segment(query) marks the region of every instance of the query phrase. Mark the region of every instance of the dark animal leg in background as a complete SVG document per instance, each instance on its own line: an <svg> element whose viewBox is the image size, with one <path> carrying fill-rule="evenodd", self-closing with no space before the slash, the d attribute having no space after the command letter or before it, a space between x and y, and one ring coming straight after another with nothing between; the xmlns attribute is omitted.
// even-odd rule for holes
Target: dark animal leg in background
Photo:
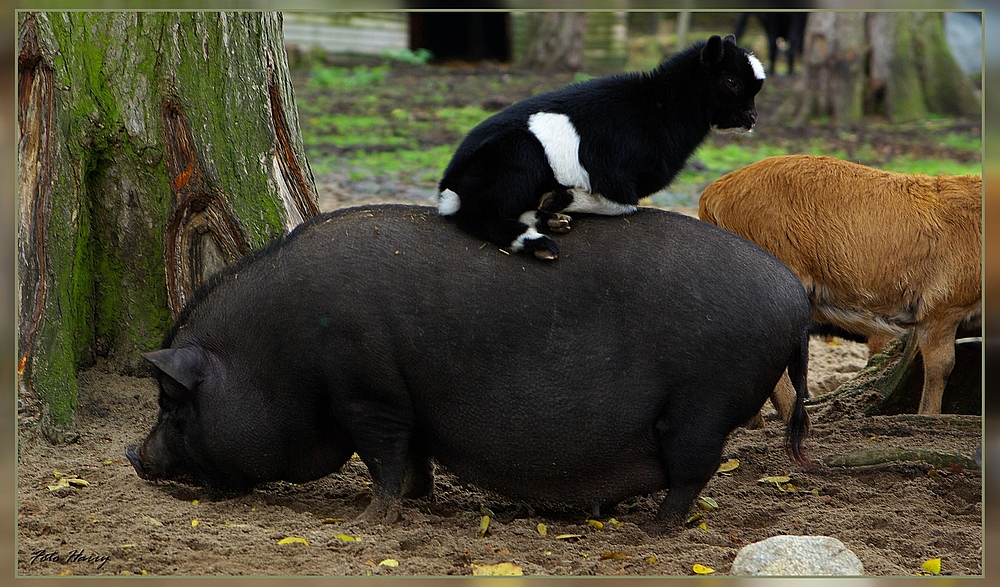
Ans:
<svg viewBox="0 0 1000 587"><path fill-rule="evenodd" d="M434 468L433 464L427 456L415 456L411 458L407 468L402 490L403 497L412 498L429 497L433 495L434 484L433 473Z"/></svg>

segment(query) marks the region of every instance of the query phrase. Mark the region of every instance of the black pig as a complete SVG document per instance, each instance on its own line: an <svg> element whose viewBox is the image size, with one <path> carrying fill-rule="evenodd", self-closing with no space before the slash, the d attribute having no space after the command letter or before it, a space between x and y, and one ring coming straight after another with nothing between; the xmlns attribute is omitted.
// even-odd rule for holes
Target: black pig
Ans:
<svg viewBox="0 0 1000 587"><path fill-rule="evenodd" d="M288 236L226 270L203 287L164 340L164 349L143 355L158 367L160 417L143 444L125 451L141 478L185 480L224 490L246 490L264 481L306 482L337 471L357 451L374 480L374 497L362 518L390 522L399 516L401 496L427 495L433 487L431 457L464 480L519 500L593 506L669 488L654 524L658 529L680 525L697 495L717 469L728 433L759 411L787 365L799 393L794 417L787 430L792 456L807 464L800 445L807 425L804 408L809 305L799 280L784 265L748 241L693 218L646 208L627 218L587 217L578 224L580 244L560 265L517 262L465 233L452 230L430 207L380 206L327 213L300 226Z"/></svg>

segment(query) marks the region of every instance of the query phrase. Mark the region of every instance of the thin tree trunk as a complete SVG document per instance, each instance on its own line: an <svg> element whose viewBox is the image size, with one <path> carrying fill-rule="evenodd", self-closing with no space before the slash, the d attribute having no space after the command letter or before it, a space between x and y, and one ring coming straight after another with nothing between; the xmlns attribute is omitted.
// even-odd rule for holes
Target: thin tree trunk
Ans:
<svg viewBox="0 0 1000 587"><path fill-rule="evenodd" d="M587 21L587 13L549 12L531 12L526 15L526 40L527 47L524 59L524 67L546 71L578 71L583 69L584 43Z"/></svg>
<svg viewBox="0 0 1000 587"><path fill-rule="evenodd" d="M144 370L139 353L153 348L197 287L215 270L318 212L312 176L304 157L282 41L279 13L51 12L19 14L18 48L19 158L18 168L19 380L23 391L40 397L45 436L57 441L71 426L76 399L76 370L102 356L115 369L129 374Z"/></svg>
<svg viewBox="0 0 1000 587"><path fill-rule="evenodd" d="M832 116L839 125L848 127L860 124L862 120L865 76L864 71L867 55L867 47L864 13L847 13L817 12L810 15L805 36L802 74L797 78L793 118L796 125L802 124L807 118L819 116Z"/></svg>

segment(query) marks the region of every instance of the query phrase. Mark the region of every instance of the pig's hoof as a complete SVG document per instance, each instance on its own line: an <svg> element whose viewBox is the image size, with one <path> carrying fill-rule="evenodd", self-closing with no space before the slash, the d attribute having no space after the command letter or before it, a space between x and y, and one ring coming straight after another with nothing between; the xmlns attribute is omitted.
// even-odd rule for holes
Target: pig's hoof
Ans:
<svg viewBox="0 0 1000 587"><path fill-rule="evenodd" d="M547 221L548 229L555 233L562 233L569 232L571 228L570 225L571 217L565 214L555 213Z"/></svg>
<svg viewBox="0 0 1000 587"><path fill-rule="evenodd" d="M373 524L391 524L399 520L401 516L401 504L396 500L380 500L376 496L362 514L354 521L359 522Z"/></svg>

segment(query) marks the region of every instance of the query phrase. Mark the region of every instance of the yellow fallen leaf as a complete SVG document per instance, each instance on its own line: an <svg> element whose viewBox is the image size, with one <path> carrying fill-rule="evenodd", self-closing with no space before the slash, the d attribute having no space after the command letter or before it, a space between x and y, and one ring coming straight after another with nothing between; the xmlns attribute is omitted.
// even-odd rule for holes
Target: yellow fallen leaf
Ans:
<svg viewBox="0 0 1000 587"><path fill-rule="evenodd" d="M936 575L940 574L941 568L941 558L934 558L926 561L920 566L923 570Z"/></svg>
<svg viewBox="0 0 1000 587"><path fill-rule="evenodd" d="M547 526L543 523L538 523L536 527L539 534L543 536L547 536Z"/></svg>
<svg viewBox="0 0 1000 587"><path fill-rule="evenodd" d="M143 516L143 520L150 525L156 526L160 526L164 525L160 521L156 519L151 517Z"/></svg>
<svg viewBox="0 0 1000 587"><path fill-rule="evenodd" d="M64 568L59 574L59 576L68 576L73 574L71 568Z"/></svg>
<svg viewBox="0 0 1000 587"><path fill-rule="evenodd" d="M191 526L194 527L198 526L199 525L199 521L197 519L193 519L191 522Z"/></svg>
<svg viewBox="0 0 1000 587"><path fill-rule="evenodd" d="M288 536L278 541L278 544L281 545L297 543L306 544L304 545L309 546L309 542L305 539L300 537L292 536Z"/></svg>
<svg viewBox="0 0 1000 587"><path fill-rule="evenodd" d="M522 568L515 564L508 562L504 562L491 565L472 565L473 569L473 575L480 576L522 576L523 572Z"/></svg>
<svg viewBox="0 0 1000 587"><path fill-rule="evenodd" d="M657 561L656 557L652 556L648 557L647 557L646 561L651 564L655 564Z"/></svg>
<svg viewBox="0 0 1000 587"><path fill-rule="evenodd" d="M588 524L598 530L603 530L604 524L601 522L597 520L592 519L588 519L587 522Z"/></svg>
<svg viewBox="0 0 1000 587"><path fill-rule="evenodd" d="M740 463L738 459L730 459L718 466L717 473L728 473L734 470L739 467Z"/></svg>
<svg viewBox="0 0 1000 587"><path fill-rule="evenodd" d="M718 510L719 506L717 502L713 499L709 497L699 497L697 504L698 503L699 508L705 511L712 512Z"/></svg>
<svg viewBox="0 0 1000 587"><path fill-rule="evenodd" d="M195 506L199 505L199 500L197 499L193 499L191 503Z"/></svg>
<svg viewBox="0 0 1000 587"><path fill-rule="evenodd" d="M710 574L716 572L712 568L698 564L694 564L692 569L696 574L703 575Z"/></svg>
<svg viewBox="0 0 1000 587"><path fill-rule="evenodd" d="M477 537L479 539L484 538L489 529L490 523L490 516L484 514L481 518L480 527L480 531Z"/></svg>
<svg viewBox="0 0 1000 587"><path fill-rule="evenodd" d="M707 525L704 521L697 526L701 529L705 531L707 531Z"/></svg>
<svg viewBox="0 0 1000 587"><path fill-rule="evenodd" d="M343 520L335 518L323 518L321 523L324 524L334 524L339 523Z"/></svg>
<svg viewBox="0 0 1000 587"><path fill-rule="evenodd" d="M390 559L385 559L377 564L381 566L394 567L399 567L399 562L395 559L388 558Z"/></svg>
<svg viewBox="0 0 1000 587"><path fill-rule="evenodd" d="M352 536L344 534L338 534L334 537L345 542L356 541L360 540L359 539L359 538Z"/></svg>
<svg viewBox="0 0 1000 587"><path fill-rule="evenodd" d="M67 479L60 477L55 485L48 485L47 488L51 491L53 491L64 488L69 487L69 483Z"/></svg>
<svg viewBox="0 0 1000 587"><path fill-rule="evenodd" d="M71 485L79 487L85 487L89 486L89 482L83 479L79 478L67 478L66 481Z"/></svg>
<svg viewBox="0 0 1000 587"><path fill-rule="evenodd" d="M555 537L556 540L571 540L581 538L585 535L579 534L560 534Z"/></svg>
<svg viewBox="0 0 1000 587"><path fill-rule="evenodd" d="M601 560L606 560L627 558L633 555L628 553L615 551L614 552L608 551L610 552L604 552L601 556Z"/></svg>
<svg viewBox="0 0 1000 587"><path fill-rule="evenodd" d="M130 544L126 544L120 545L120 548L127 550L136 546L136 544L134 543L128 543Z"/></svg>
<svg viewBox="0 0 1000 587"><path fill-rule="evenodd" d="M685 526L690 525L704 517L705 516L701 512L697 512L694 514L685 521Z"/></svg>
<svg viewBox="0 0 1000 587"><path fill-rule="evenodd" d="M610 524L615 527L621 527L624 525L623 522L621 522L614 518L610 518L608 522Z"/></svg>

